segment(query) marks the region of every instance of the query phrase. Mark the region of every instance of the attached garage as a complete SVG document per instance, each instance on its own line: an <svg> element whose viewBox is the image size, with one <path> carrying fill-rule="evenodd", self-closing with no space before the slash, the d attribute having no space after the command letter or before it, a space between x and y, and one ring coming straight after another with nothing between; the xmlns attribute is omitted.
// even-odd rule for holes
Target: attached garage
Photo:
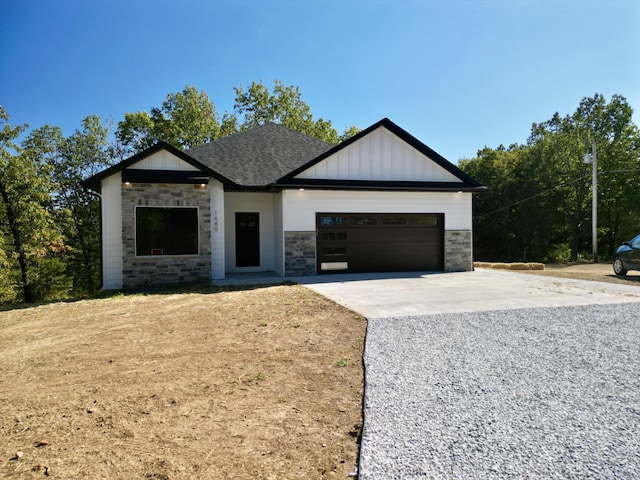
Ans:
<svg viewBox="0 0 640 480"><path fill-rule="evenodd" d="M320 274L346 272L353 273L403 271L444 271L444 214L386 213L382 214L362 213L317 213L316 218L316 230L317 266L316 271Z"/></svg>
<svg viewBox="0 0 640 480"><path fill-rule="evenodd" d="M409 133L386 118L335 146L271 122L183 151L161 142L87 179L86 185L102 194L103 285L105 289L134 288L159 284L224 279L226 274L272 271L284 277L355 272L430 271L463 271L473 269L472 218L472 195L487 189ZM160 243L139 220L161 212L167 216ZM175 237L183 236L187 219L188 243L175 246ZM172 221L178 213L186 219Z"/></svg>

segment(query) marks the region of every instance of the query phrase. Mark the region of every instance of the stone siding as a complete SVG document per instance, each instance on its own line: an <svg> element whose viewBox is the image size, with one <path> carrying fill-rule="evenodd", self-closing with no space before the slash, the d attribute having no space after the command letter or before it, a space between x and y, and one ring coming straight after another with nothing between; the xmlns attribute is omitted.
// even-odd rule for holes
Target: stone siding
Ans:
<svg viewBox="0 0 640 480"><path fill-rule="evenodd" d="M122 231L123 253L123 288L128 289L152 286L211 280L211 213L208 187L203 188L199 185L173 184L136 184L128 185L122 184ZM199 255L153 256L135 257L135 218L134 211L136 206L163 207L173 207L196 206L199 211Z"/></svg>
<svg viewBox="0 0 640 480"><path fill-rule="evenodd" d="M316 237L315 232L284 232L285 268L285 276L301 276L316 275Z"/></svg>
<svg viewBox="0 0 640 480"><path fill-rule="evenodd" d="M444 239L445 245L445 250L444 269L449 272L456 271L469 271L473 270L472 244L472 232L468 230L452 231L445 231L445 235Z"/></svg>

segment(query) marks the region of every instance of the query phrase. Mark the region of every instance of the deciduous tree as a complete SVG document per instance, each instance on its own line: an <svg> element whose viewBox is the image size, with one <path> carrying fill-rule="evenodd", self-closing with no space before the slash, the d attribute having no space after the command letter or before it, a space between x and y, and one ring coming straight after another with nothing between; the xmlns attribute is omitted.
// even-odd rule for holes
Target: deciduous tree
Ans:
<svg viewBox="0 0 640 480"><path fill-rule="evenodd" d="M112 164L115 158L114 147L109 141L109 127L103 124L97 115L90 115L83 120L81 129L77 130L60 145L60 153L51 164L56 187L55 200L57 208L57 219L65 235L65 242L68 246L67 265L68 276L73 279L73 290L78 293L92 293L100 284L100 205L98 197L83 185L83 180Z"/></svg>
<svg viewBox="0 0 640 480"><path fill-rule="evenodd" d="M282 82L275 80L272 93L262 82L254 82L246 89L241 85L235 88L236 98L234 108L239 117L242 130L269 122L275 122L301 133L335 144L357 133L358 129L353 126L345 130L342 136L334 129L330 121L322 119L314 120L310 106L302 100L301 87L287 86Z"/></svg>
<svg viewBox="0 0 640 480"><path fill-rule="evenodd" d="M160 107L152 107L149 111L127 112L123 121L119 122L116 137L124 147L128 155L142 151L160 141L165 141L177 148L185 149L199 144L206 143L267 122L276 122L301 133L321 139L330 143L336 144L358 133L359 129L354 126L349 127L340 135L333 127L330 121L322 119L314 120L310 106L302 100L302 95L299 87L287 86L276 79L272 93L262 82L254 82L247 88L240 86L235 88L235 95L234 113L225 112L221 117L217 112L214 104L204 91L198 91L195 87L187 85L182 92L170 93Z"/></svg>
<svg viewBox="0 0 640 480"><path fill-rule="evenodd" d="M593 97L583 99L574 113L563 116L557 113L547 121L532 125L531 134L526 145L515 148L482 149L476 159L460 161L462 169L490 187L490 191L477 197L474 207L474 221L477 257L489 260L537 260L542 261L575 260L582 256L588 258L591 250L591 221L592 182L591 167L583 162L584 153L590 150L594 137L597 149L599 194L598 198L599 254L609 257L621 240L630 238L634 233L640 213L637 197L640 186L639 132L632 120L632 110L624 98L615 94L608 103L602 95L597 94Z"/></svg>
<svg viewBox="0 0 640 480"><path fill-rule="evenodd" d="M125 114L125 119L118 124L117 138L133 152L139 152L160 141L165 141L177 148L187 148L211 141L223 135L230 134L229 129L235 128L235 122L227 114L222 118L222 122L216 110L215 105L204 91L198 91L196 87L187 85L181 92L168 94L161 107L152 107L150 113L145 111Z"/></svg>
<svg viewBox="0 0 640 480"><path fill-rule="evenodd" d="M13 259L17 262L20 274L18 282L22 292L22 300L29 303L34 301L38 296L35 288L43 272L39 267L44 267L49 256L61 250L63 246L60 235L55 226L51 212L51 195L52 187L49 174L45 166L37 161L32 150L18 148L14 141L26 126L13 127L8 123L9 117L4 108L0 107L0 121L2 121L2 132L0 136L0 216L5 242L3 246L6 258ZM40 281L40 286L47 282Z"/></svg>

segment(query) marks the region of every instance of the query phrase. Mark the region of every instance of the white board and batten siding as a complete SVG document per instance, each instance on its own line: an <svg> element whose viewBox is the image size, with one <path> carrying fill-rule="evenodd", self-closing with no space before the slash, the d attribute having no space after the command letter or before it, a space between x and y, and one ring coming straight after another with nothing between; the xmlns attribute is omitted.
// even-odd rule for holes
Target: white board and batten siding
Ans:
<svg viewBox="0 0 640 480"><path fill-rule="evenodd" d="M444 192L362 191L298 190L283 191L283 231L315 231L315 212L358 213L443 213L445 217L445 230L471 230L472 208L472 194L467 192L448 191ZM460 179L385 128L381 127L297 175L301 179L321 179L379 181L448 182L464 184Z"/></svg>
<svg viewBox="0 0 640 480"><path fill-rule="evenodd" d="M122 212L121 189L121 173L119 172L102 180L101 190L102 228L103 284L103 289L108 290L116 290L122 288L123 282L123 256L122 233Z"/></svg>
<svg viewBox="0 0 640 480"><path fill-rule="evenodd" d="M161 150L135 163L131 168L145 170L163 170L186 171L199 171L199 169L172 154L165 150Z"/></svg>
<svg viewBox="0 0 640 480"><path fill-rule="evenodd" d="M316 221L315 214L320 212L351 213L443 213L445 218L444 230L472 230L472 194L468 192L397 192L381 191L377 192L365 191L294 190L293 190L284 190L283 195L283 231L316 231Z"/></svg>
<svg viewBox="0 0 640 480"><path fill-rule="evenodd" d="M383 127L379 127L368 135L342 149L299 174L294 178L307 179L329 179L375 181L414 181L437 182L460 182L460 179L439 165Z"/></svg>

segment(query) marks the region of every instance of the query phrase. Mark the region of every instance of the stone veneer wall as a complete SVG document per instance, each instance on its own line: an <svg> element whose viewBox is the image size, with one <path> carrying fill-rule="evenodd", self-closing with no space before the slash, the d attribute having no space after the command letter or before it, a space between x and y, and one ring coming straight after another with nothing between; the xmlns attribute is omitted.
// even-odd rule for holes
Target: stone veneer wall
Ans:
<svg viewBox="0 0 640 480"><path fill-rule="evenodd" d="M211 276L211 218L209 190L198 185L174 184L136 184L128 185L122 184L122 230L123 252L123 288L137 288L154 285L160 285L210 280ZM199 206L199 255L163 256L153 256L135 257L135 219L134 214L135 206L155 206L160 207Z"/></svg>
<svg viewBox="0 0 640 480"><path fill-rule="evenodd" d="M315 232L284 232L285 248L285 276L297 276L316 275L316 255ZM445 256L444 267L445 271L473 271L472 244L472 231L464 230L462 231L445 231Z"/></svg>
<svg viewBox="0 0 640 480"><path fill-rule="evenodd" d="M315 232L284 232L285 270L285 276L301 276L316 275L316 237Z"/></svg>
<svg viewBox="0 0 640 480"><path fill-rule="evenodd" d="M455 231L455 230L445 231L444 243L445 241L445 252L444 267L445 271L469 271L473 270L472 246L472 233L468 230Z"/></svg>

